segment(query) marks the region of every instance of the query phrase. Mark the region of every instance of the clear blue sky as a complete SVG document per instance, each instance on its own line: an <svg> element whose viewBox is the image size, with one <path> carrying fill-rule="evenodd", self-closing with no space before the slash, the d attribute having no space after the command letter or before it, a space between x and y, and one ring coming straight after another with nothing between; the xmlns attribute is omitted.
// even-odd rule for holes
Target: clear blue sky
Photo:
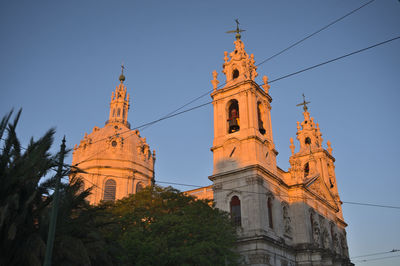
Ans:
<svg viewBox="0 0 400 266"><path fill-rule="evenodd" d="M31 135L38 139L50 126L57 129L55 151L65 133L69 147L79 142L85 132L90 132L94 126L103 126L108 117L108 107L111 94L118 82L121 61L126 65L126 84L133 99L128 119L134 127L158 118L211 89L211 72L215 69L220 73L219 80L224 81L222 71L223 51L232 51L234 36L224 32L235 28L234 19L238 17L245 31L242 38L248 53L254 53L257 63L366 2L357 0L345 1L81 1L20 1L2 0L0 4L0 114L4 114L12 108L24 108L18 134L26 146ZM342 201L356 201L400 206L399 146L400 80L400 39L365 52L271 84L273 133L277 150L279 167L288 169L289 137L295 137L297 120L302 119L301 108L297 107L303 92L311 102L310 113L319 124L325 141L331 140L336 163L336 174ZM328 29L259 67L257 82L266 74L271 80L312 65L400 35L400 2L395 0L376 1ZM207 177L212 173L212 106L208 106L156 124L140 132L157 153L156 180L203 185L211 184ZM355 206L343 204L344 216L349 225L347 229L350 255L354 256L400 248L400 210ZM400 257L381 261L367 262L359 265L399 265ZM210 101L208 95L197 103Z"/></svg>

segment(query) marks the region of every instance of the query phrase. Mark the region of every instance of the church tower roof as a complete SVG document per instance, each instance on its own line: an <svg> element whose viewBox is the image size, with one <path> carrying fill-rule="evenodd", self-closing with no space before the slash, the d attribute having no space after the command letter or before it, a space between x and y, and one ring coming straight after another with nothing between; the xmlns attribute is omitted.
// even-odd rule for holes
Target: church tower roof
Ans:
<svg viewBox="0 0 400 266"><path fill-rule="evenodd" d="M303 106L303 110L304 110L303 114L304 118L303 122L297 122L297 138L300 143L300 149L299 153L305 154L306 153L311 153L318 150L318 151L322 149L321 146L323 141L321 132L320 131L319 124L314 124L314 118L309 115L307 104L311 103L305 100L305 97L303 93L303 102L296 106Z"/></svg>
<svg viewBox="0 0 400 266"><path fill-rule="evenodd" d="M211 83L214 91L210 94L213 100L214 116L214 137L212 150L213 152L214 166L213 171L214 176L250 166L260 166L273 173L277 173L276 160L277 153L273 140L271 117L270 111L272 99L268 93L270 87L266 75L263 79L264 85L259 85L253 80L258 76L254 55L246 52L244 43L240 38L240 32L245 31L238 28L238 21L236 21L237 25L236 30L227 33L236 33L236 38L234 42L234 50L229 53L225 50L223 67L222 71L226 77L226 83L224 87L218 88L219 81L217 79L218 73L213 70Z"/></svg>
<svg viewBox="0 0 400 266"><path fill-rule="evenodd" d="M299 151L295 153L295 146L291 137L290 142L290 147L292 154L289 160L291 166L289 169L292 178L287 180L290 185L295 184L301 184L315 192L316 194L328 199L327 204L338 210L340 219L343 219L341 212L340 201L336 184L336 180L334 168L335 159L332 155L331 142L327 142L327 149L324 149L322 145L323 141L321 132L318 124L314 123L313 117L311 117L307 105L311 102L307 102L303 93L303 102L296 106L303 106L303 113L304 119L301 123L297 121L297 139L300 145Z"/></svg>
<svg viewBox="0 0 400 266"><path fill-rule="evenodd" d="M113 123L119 124L123 124L129 128L131 127L128 121L127 122L128 111L130 107L129 102L129 93L127 93L127 89L125 85L124 86L125 77L123 73L124 69L124 65L121 65L121 75L119 76L120 84L116 86L116 91L112 92L110 106L109 118L106 122L106 124Z"/></svg>
<svg viewBox="0 0 400 266"><path fill-rule="evenodd" d="M129 107L129 94L125 85L124 67L121 65L121 74L119 78L120 83L116 87L111 96L109 119L106 121L106 125L101 128L95 126L89 134L85 133L83 138L78 145L75 145L73 153L72 164L85 171L78 176L84 181L85 188L93 186L92 194L87 198L91 204L98 204L100 201L117 200L139 191L144 187L150 185L154 182L154 178L155 150L151 151L145 137L141 137L139 130L131 130L127 119Z"/></svg>
<svg viewBox="0 0 400 266"><path fill-rule="evenodd" d="M248 55L245 49L244 43L240 39L241 37L240 32L243 32L244 30L239 29L239 23L236 19L237 29L233 31L229 31L226 33L236 33L236 40L234 41L235 49L228 56L228 52L226 50L224 53L223 73L226 75L226 87L228 87L238 83L247 80L254 80L258 75L257 71L256 73L257 67L255 64L254 54Z"/></svg>

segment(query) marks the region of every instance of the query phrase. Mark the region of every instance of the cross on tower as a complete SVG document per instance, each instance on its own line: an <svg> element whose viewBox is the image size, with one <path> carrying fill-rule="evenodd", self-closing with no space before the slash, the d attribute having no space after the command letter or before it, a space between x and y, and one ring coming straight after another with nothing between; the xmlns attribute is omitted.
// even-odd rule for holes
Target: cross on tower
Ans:
<svg viewBox="0 0 400 266"><path fill-rule="evenodd" d="M124 71L124 67L125 69L123 62L121 65L121 74L119 78L119 79L121 82L121 83L125 81L125 77L123 73Z"/></svg>
<svg viewBox="0 0 400 266"><path fill-rule="evenodd" d="M235 21L237 25L237 26L236 30L227 31L226 33L236 33L235 37L237 38L235 39L240 39L241 37L241 36L240 32L244 32L245 30L239 28L239 24L240 24L238 20L239 19L235 19Z"/></svg>
<svg viewBox="0 0 400 266"><path fill-rule="evenodd" d="M303 102L302 103L295 105L298 106L303 106L303 110L306 111L308 110L307 105L308 104L312 102L308 102L306 101L304 93L302 94L303 98Z"/></svg>

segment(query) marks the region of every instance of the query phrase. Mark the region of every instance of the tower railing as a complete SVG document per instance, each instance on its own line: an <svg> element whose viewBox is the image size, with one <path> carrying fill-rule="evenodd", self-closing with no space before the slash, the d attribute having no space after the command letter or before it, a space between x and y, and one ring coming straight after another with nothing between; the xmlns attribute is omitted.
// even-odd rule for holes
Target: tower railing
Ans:
<svg viewBox="0 0 400 266"><path fill-rule="evenodd" d="M106 126L108 123L114 122L121 123L128 127L129 129L131 128L131 124L127 121L126 122L115 120L107 120L105 123Z"/></svg>

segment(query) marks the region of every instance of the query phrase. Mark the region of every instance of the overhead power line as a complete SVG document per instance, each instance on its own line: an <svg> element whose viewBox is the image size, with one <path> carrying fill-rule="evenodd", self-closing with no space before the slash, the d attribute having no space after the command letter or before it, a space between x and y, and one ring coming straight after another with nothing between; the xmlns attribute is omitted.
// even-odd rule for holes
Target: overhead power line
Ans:
<svg viewBox="0 0 400 266"><path fill-rule="evenodd" d="M331 63L336 61L365 51L376 47L396 40L400 38L400 36L398 36L393 38L370 46L338 57L329 60L303 69L286 75L272 80L269 83L269 84L298 74L307 71L321 66L326 64ZM210 101L184 110L180 112L163 117L136 127L136 129L165 120L166 119L171 118L176 116L202 107L208 105L212 103L212 101ZM235 94L232 94L225 97L221 98L222 99L230 97L234 95Z"/></svg>
<svg viewBox="0 0 400 266"><path fill-rule="evenodd" d="M270 81L269 83L271 83L287 78L291 76L296 75L303 72L316 68L329 63L342 59L361 52L368 50L387 43L391 42L400 38L400 36L398 36L391 39L381 42L365 48L358 50L330 60L320 63L304 69L297 71L287 75L281 77Z"/></svg>
<svg viewBox="0 0 400 266"><path fill-rule="evenodd" d="M255 66L259 66L265 63L278 56L292 48L298 45L308 39L321 32L340 21L356 12L375 1L376 0L372 0L351 11L342 16L326 25L314 32L301 39L296 42L264 60L257 64ZM205 93L191 100L183 105L172 111L168 113L164 116L162 117L168 116L175 113L189 105L194 102L206 96L211 93L213 90L213 88ZM217 89L225 85L227 83L225 82L223 83L217 87ZM143 130L151 126L152 125L147 125L141 130Z"/></svg>
<svg viewBox="0 0 400 266"><path fill-rule="evenodd" d="M400 36L398 36L393 38L380 42L365 48L360 49L352 52L320 63L280 77L270 81L269 84L289 77L308 71L327 64L331 63L350 56L360 53L379 46L396 40L400 39ZM132 129L130 129L118 134L121 135L131 132L133 130L140 129L154 124L173 117L195 110L210 104L214 101L210 101L205 103L204 103L184 110L176 113L176 112L152 121L143 124ZM99 139L91 143L93 144L100 141L107 139L109 137L104 137L106 138ZM239 93L233 93L235 94L228 95L218 100L227 98ZM83 162L78 162L77 165L81 163ZM102 152L101 150L98 154ZM93 155L94 156L97 154Z"/></svg>
<svg viewBox="0 0 400 266"><path fill-rule="evenodd" d="M359 10L375 1L376 0L372 0L368 2L355 9L341 17L333 21L325 26L314 32L310 34L303 38L277 53L262 61L258 64L255 66L257 66L261 65L270 60L285 52L290 49L296 46L306 40L319 33L333 25L345 18L349 16Z"/></svg>
<svg viewBox="0 0 400 266"><path fill-rule="evenodd" d="M359 260L358 260L352 262L359 263L368 262L372 261L376 261L388 259L393 258L400 257L400 255L394 255L396 256L391 256L376 258L371 259Z"/></svg>
<svg viewBox="0 0 400 266"><path fill-rule="evenodd" d="M399 249L393 249L390 251L381 252L375 253L371 253L363 255L355 256L350 258L352 259L364 257L366 257L380 255L391 253L398 252L400 251Z"/></svg>
<svg viewBox="0 0 400 266"><path fill-rule="evenodd" d="M268 83L271 83L293 76L301 73L336 61L365 51L376 47L396 40L400 38L400 36L398 36L387 40L370 46L332 59L303 69L272 80ZM128 137L134 134L132 131L137 130L142 128L162 121L171 118L203 107L212 103L211 101L205 103L186 109L180 112L171 114L149 122L143 124L132 129L129 129L118 134L123 135L130 132L132 133ZM102 141L109 137L105 137L95 141L90 144L93 144ZM91 158L106 150L107 149L103 149L89 158ZM84 160L75 164L75 167L85 161L88 161L88 158ZM228 98L238 93L233 93L235 94L228 95L220 99ZM21 148L26 150L27 149L21 146Z"/></svg>
<svg viewBox="0 0 400 266"><path fill-rule="evenodd" d="M341 201L346 204L356 205L360 205L374 207L393 208L391 209L400 209L400 207L398 206L382 205L378 204L364 203L357 202L345 201Z"/></svg>
<svg viewBox="0 0 400 266"><path fill-rule="evenodd" d="M400 209L400 206L395 206L376 204L358 202L342 201L345 204L350 204L366 206L370 207L391 208L396 209ZM208 186L202 186L194 184L189 184L174 182L165 181L161 181L155 180L155 183L184 186L199 188L203 188ZM241 186L243 187L238 187L234 189L227 189L221 188L221 190L230 192L233 191L239 191L242 193L259 194L264 195L268 194L265 192L261 192L241 190L240 189L247 186ZM297 196L293 196L287 195L280 193L279 196L282 197L290 199L307 199L314 200L316 199L311 197ZM106 174L94 173L86 172L86 174L90 174L109 177L121 178L121 176ZM100 187L89 180L81 176L82 178L95 186L100 189L104 192L104 190ZM333 200L324 199L325 201L330 202L338 203L337 201ZM139 180L148 181L148 179L145 179L137 178L135 176L135 180ZM278 186L274 184L270 183L269 184L274 187L278 189ZM391 251L393 252L395 251L397 252L398 250Z"/></svg>

